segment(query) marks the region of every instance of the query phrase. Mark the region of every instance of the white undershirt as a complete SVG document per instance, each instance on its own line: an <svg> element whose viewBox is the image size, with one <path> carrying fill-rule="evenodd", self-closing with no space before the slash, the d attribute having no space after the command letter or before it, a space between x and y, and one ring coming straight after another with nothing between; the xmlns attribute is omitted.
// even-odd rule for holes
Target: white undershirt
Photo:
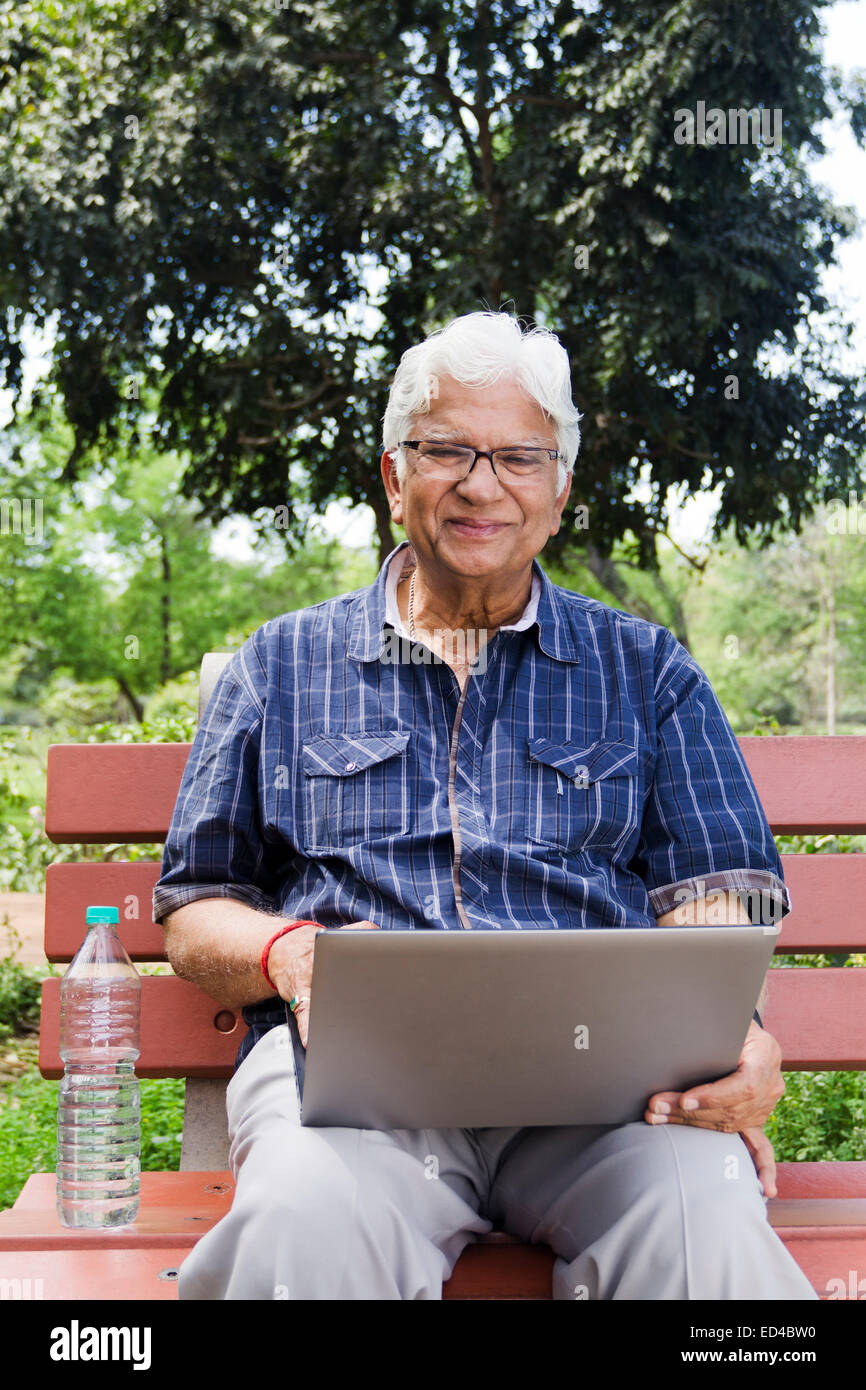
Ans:
<svg viewBox="0 0 866 1390"><path fill-rule="evenodd" d="M413 554L411 546L406 546L393 557L389 567L386 583L386 620L392 624L399 634L409 637L408 628L403 624L397 601L397 591L399 578L407 561ZM533 569L530 599L519 620L514 623L501 625L499 631L522 630L528 627L536 620L538 603L541 591L541 582L537 573Z"/></svg>

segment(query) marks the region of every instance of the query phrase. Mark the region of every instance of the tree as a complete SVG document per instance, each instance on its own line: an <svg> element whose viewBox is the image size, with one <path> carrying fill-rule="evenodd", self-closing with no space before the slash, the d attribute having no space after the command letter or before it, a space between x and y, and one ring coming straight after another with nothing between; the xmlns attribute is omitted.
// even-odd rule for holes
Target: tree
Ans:
<svg viewBox="0 0 866 1390"><path fill-rule="evenodd" d="M705 668L733 724L739 731L749 732L757 719L776 719L779 724L806 732L836 734L840 721L850 727L866 720L861 676L866 645L866 525L857 533L858 508L822 508L797 535L782 534L765 550L735 547L728 536L709 566L700 586L694 587L687 602L697 658Z"/></svg>
<svg viewBox="0 0 866 1390"><path fill-rule="evenodd" d="M653 565L669 487L722 486L716 535L732 524L739 539L799 524L815 503L859 485L859 445L866 388L833 362L847 327L821 328L820 272L854 221L812 185L803 161L834 101L849 112L858 140L866 124L866 95L823 70L817 46L824 0L769 0L758 7L725 0L612 0L605 4L371 0L294 0L290 6L250 6L238 0L85 0L75 6L0 0L0 306L0 351L12 389L20 390L22 324L56 322L57 352L40 408L59 390L75 434L65 473L70 479L140 415L138 388L148 382L161 396L158 448L190 452L184 487L215 518L239 510L265 519L288 504L291 540L302 533L304 508L344 497L373 507L382 557L395 544L378 469L380 425L392 372L403 350L455 314L504 304L557 330L570 353L585 438L569 503L589 506L589 533L565 526L550 546L552 556L580 546L599 575L616 541L630 533L637 563ZM683 116L699 105L781 114L781 142L680 144ZM642 469L653 485L649 503L626 500Z"/></svg>
<svg viewBox="0 0 866 1390"><path fill-rule="evenodd" d="M14 688L32 696L59 667L81 682L113 679L140 720L145 695L186 671L197 668L203 652L225 646L230 632L247 633L277 614L322 600L339 588L347 569L337 543L310 538L290 561L277 534L259 540L260 559L244 563L217 558L212 551L213 530L198 505L182 497L178 488L186 461L132 440L122 441L104 460L100 474L89 474L70 486L61 483L62 463L71 448L71 430L59 421L37 438L19 429L4 466L20 502L39 503L38 524L10 526L0 545L0 657L14 660L18 673Z"/></svg>

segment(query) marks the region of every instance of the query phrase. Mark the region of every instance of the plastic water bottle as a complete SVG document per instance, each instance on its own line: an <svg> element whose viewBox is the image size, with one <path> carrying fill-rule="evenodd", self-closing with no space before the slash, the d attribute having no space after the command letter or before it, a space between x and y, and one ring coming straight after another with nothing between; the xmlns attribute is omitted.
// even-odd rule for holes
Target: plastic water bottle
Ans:
<svg viewBox="0 0 866 1390"><path fill-rule="evenodd" d="M87 936L63 976L61 986L60 1052L66 1069L59 1092L57 1162L57 1212L65 1227L114 1227L133 1222L138 1214L140 1185L140 1094L134 1064L140 1052L140 1008L141 980L115 930L119 919L117 907L87 907Z"/></svg>

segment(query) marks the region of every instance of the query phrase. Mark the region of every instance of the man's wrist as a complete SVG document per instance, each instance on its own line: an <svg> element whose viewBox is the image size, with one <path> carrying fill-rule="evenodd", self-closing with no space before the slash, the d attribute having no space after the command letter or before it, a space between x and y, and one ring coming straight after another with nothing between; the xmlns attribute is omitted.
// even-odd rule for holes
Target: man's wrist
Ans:
<svg viewBox="0 0 866 1390"><path fill-rule="evenodd" d="M273 933L262 950L260 964L262 974L266 982L275 993L279 993L278 987L274 982L269 972L269 960L272 949L276 944L291 932L305 925L317 926L320 924L304 919L289 919Z"/></svg>

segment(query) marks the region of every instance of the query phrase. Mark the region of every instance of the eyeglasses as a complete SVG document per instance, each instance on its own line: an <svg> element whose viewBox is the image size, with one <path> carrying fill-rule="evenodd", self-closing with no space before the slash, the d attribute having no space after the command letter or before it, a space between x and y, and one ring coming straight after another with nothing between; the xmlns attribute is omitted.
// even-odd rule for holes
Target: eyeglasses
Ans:
<svg viewBox="0 0 866 1390"><path fill-rule="evenodd" d="M399 447L417 451L416 470L421 476L449 481L463 480L471 472L479 457L489 457L494 474L498 477L500 471L511 479L525 481L539 478L549 471L549 465L561 457L557 450L538 447L504 447L489 451L479 451L472 448L443 441L420 440L416 441L401 441Z"/></svg>

